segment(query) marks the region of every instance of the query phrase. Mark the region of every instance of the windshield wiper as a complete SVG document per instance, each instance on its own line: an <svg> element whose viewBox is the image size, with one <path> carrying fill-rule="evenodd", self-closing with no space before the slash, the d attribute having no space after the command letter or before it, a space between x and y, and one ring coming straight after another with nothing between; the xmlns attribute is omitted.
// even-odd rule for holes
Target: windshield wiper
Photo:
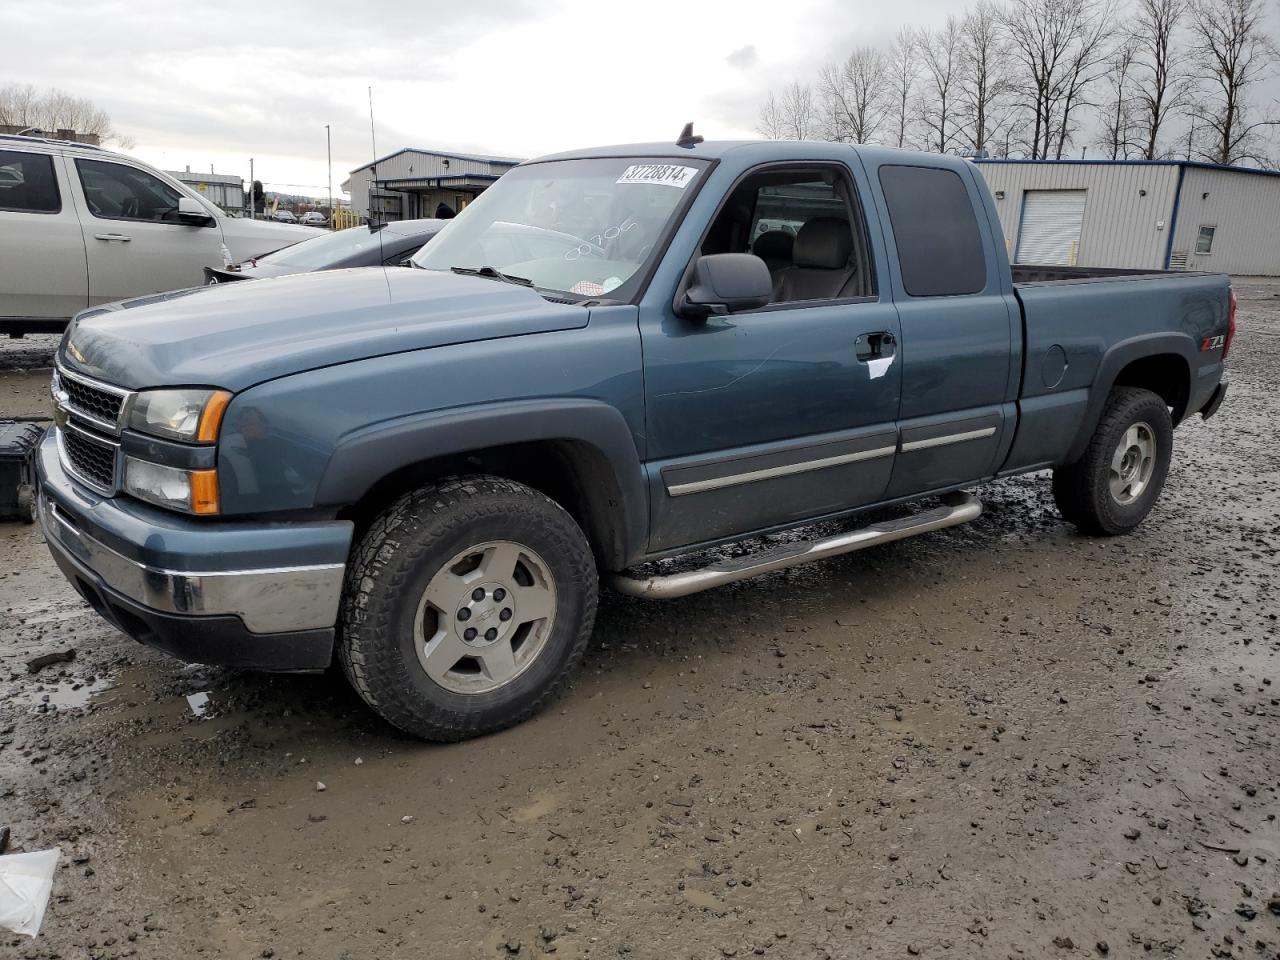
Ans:
<svg viewBox="0 0 1280 960"><path fill-rule="evenodd" d="M477 268L454 266L449 269L453 272L459 274L484 277L518 285L530 287L534 286L531 279L505 274L488 265Z"/></svg>

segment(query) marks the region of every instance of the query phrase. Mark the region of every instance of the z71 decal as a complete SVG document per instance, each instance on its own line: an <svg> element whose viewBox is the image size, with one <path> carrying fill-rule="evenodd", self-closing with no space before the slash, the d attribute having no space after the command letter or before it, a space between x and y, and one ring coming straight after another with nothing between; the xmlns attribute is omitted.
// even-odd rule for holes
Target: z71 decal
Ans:
<svg viewBox="0 0 1280 960"><path fill-rule="evenodd" d="M1211 337L1205 337L1202 342L1201 351L1206 352L1217 350L1223 348L1225 341L1225 334Z"/></svg>

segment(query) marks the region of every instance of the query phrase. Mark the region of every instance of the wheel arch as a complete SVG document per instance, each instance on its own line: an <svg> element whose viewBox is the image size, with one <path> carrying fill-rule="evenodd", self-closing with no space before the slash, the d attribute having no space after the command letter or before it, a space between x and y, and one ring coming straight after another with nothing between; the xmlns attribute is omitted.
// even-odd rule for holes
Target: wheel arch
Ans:
<svg viewBox="0 0 1280 960"><path fill-rule="evenodd" d="M357 532L394 498L431 480L450 475L484 473L519 481L546 494L567 510L584 530L602 568L622 569L643 555L647 539L648 503L640 461L629 427L619 410L596 400L564 399L524 401L412 416L368 427L344 438L331 457L318 487L316 505L340 507L340 514L356 522Z"/></svg>
<svg viewBox="0 0 1280 960"><path fill-rule="evenodd" d="M1092 386L1086 411L1065 462L1073 463L1081 457L1102 416L1108 397L1116 386L1131 386L1150 390L1163 398L1172 411L1171 416L1175 426L1184 418L1190 398L1191 382L1195 346L1190 337L1180 334L1155 334L1123 341L1112 346L1103 356Z"/></svg>

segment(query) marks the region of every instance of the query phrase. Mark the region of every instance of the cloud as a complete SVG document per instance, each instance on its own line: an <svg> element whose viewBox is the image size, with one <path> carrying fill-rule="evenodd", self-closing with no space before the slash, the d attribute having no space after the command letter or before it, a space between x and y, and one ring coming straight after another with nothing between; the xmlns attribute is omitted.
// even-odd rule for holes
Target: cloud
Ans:
<svg viewBox="0 0 1280 960"><path fill-rule="evenodd" d="M725 59L730 66L743 70L749 69L755 66L759 58L755 45L748 44L733 51Z"/></svg>

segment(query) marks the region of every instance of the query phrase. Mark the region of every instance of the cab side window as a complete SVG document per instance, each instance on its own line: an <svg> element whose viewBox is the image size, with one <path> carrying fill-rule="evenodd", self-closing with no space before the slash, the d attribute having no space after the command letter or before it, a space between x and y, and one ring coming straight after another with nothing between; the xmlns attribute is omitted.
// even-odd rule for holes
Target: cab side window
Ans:
<svg viewBox="0 0 1280 960"><path fill-rule="evenodd" d="M61 209L61 200L53 165L53 159L50 155L7 150L0 150L0 211L35 213L58 213Z"/></svg>
<svg viewBox="0 0 1280 960"><path fill-rule="evenodd" d="M874 297L875 293L862 216L855 191L847 176L835 166L789 166L760 169L740 181L711 225L700 253L751 252L765 261L773 278L773 304L781 304Z"/></svg>
<svg viewBox="0 0 1280 960"><path fill-rule="evenodd" d="M93 160L77 159L76 166L90 212L97 218L157 222L180 222L177 213L180 193L155 177L134 168L116 163Z"/></svg>

